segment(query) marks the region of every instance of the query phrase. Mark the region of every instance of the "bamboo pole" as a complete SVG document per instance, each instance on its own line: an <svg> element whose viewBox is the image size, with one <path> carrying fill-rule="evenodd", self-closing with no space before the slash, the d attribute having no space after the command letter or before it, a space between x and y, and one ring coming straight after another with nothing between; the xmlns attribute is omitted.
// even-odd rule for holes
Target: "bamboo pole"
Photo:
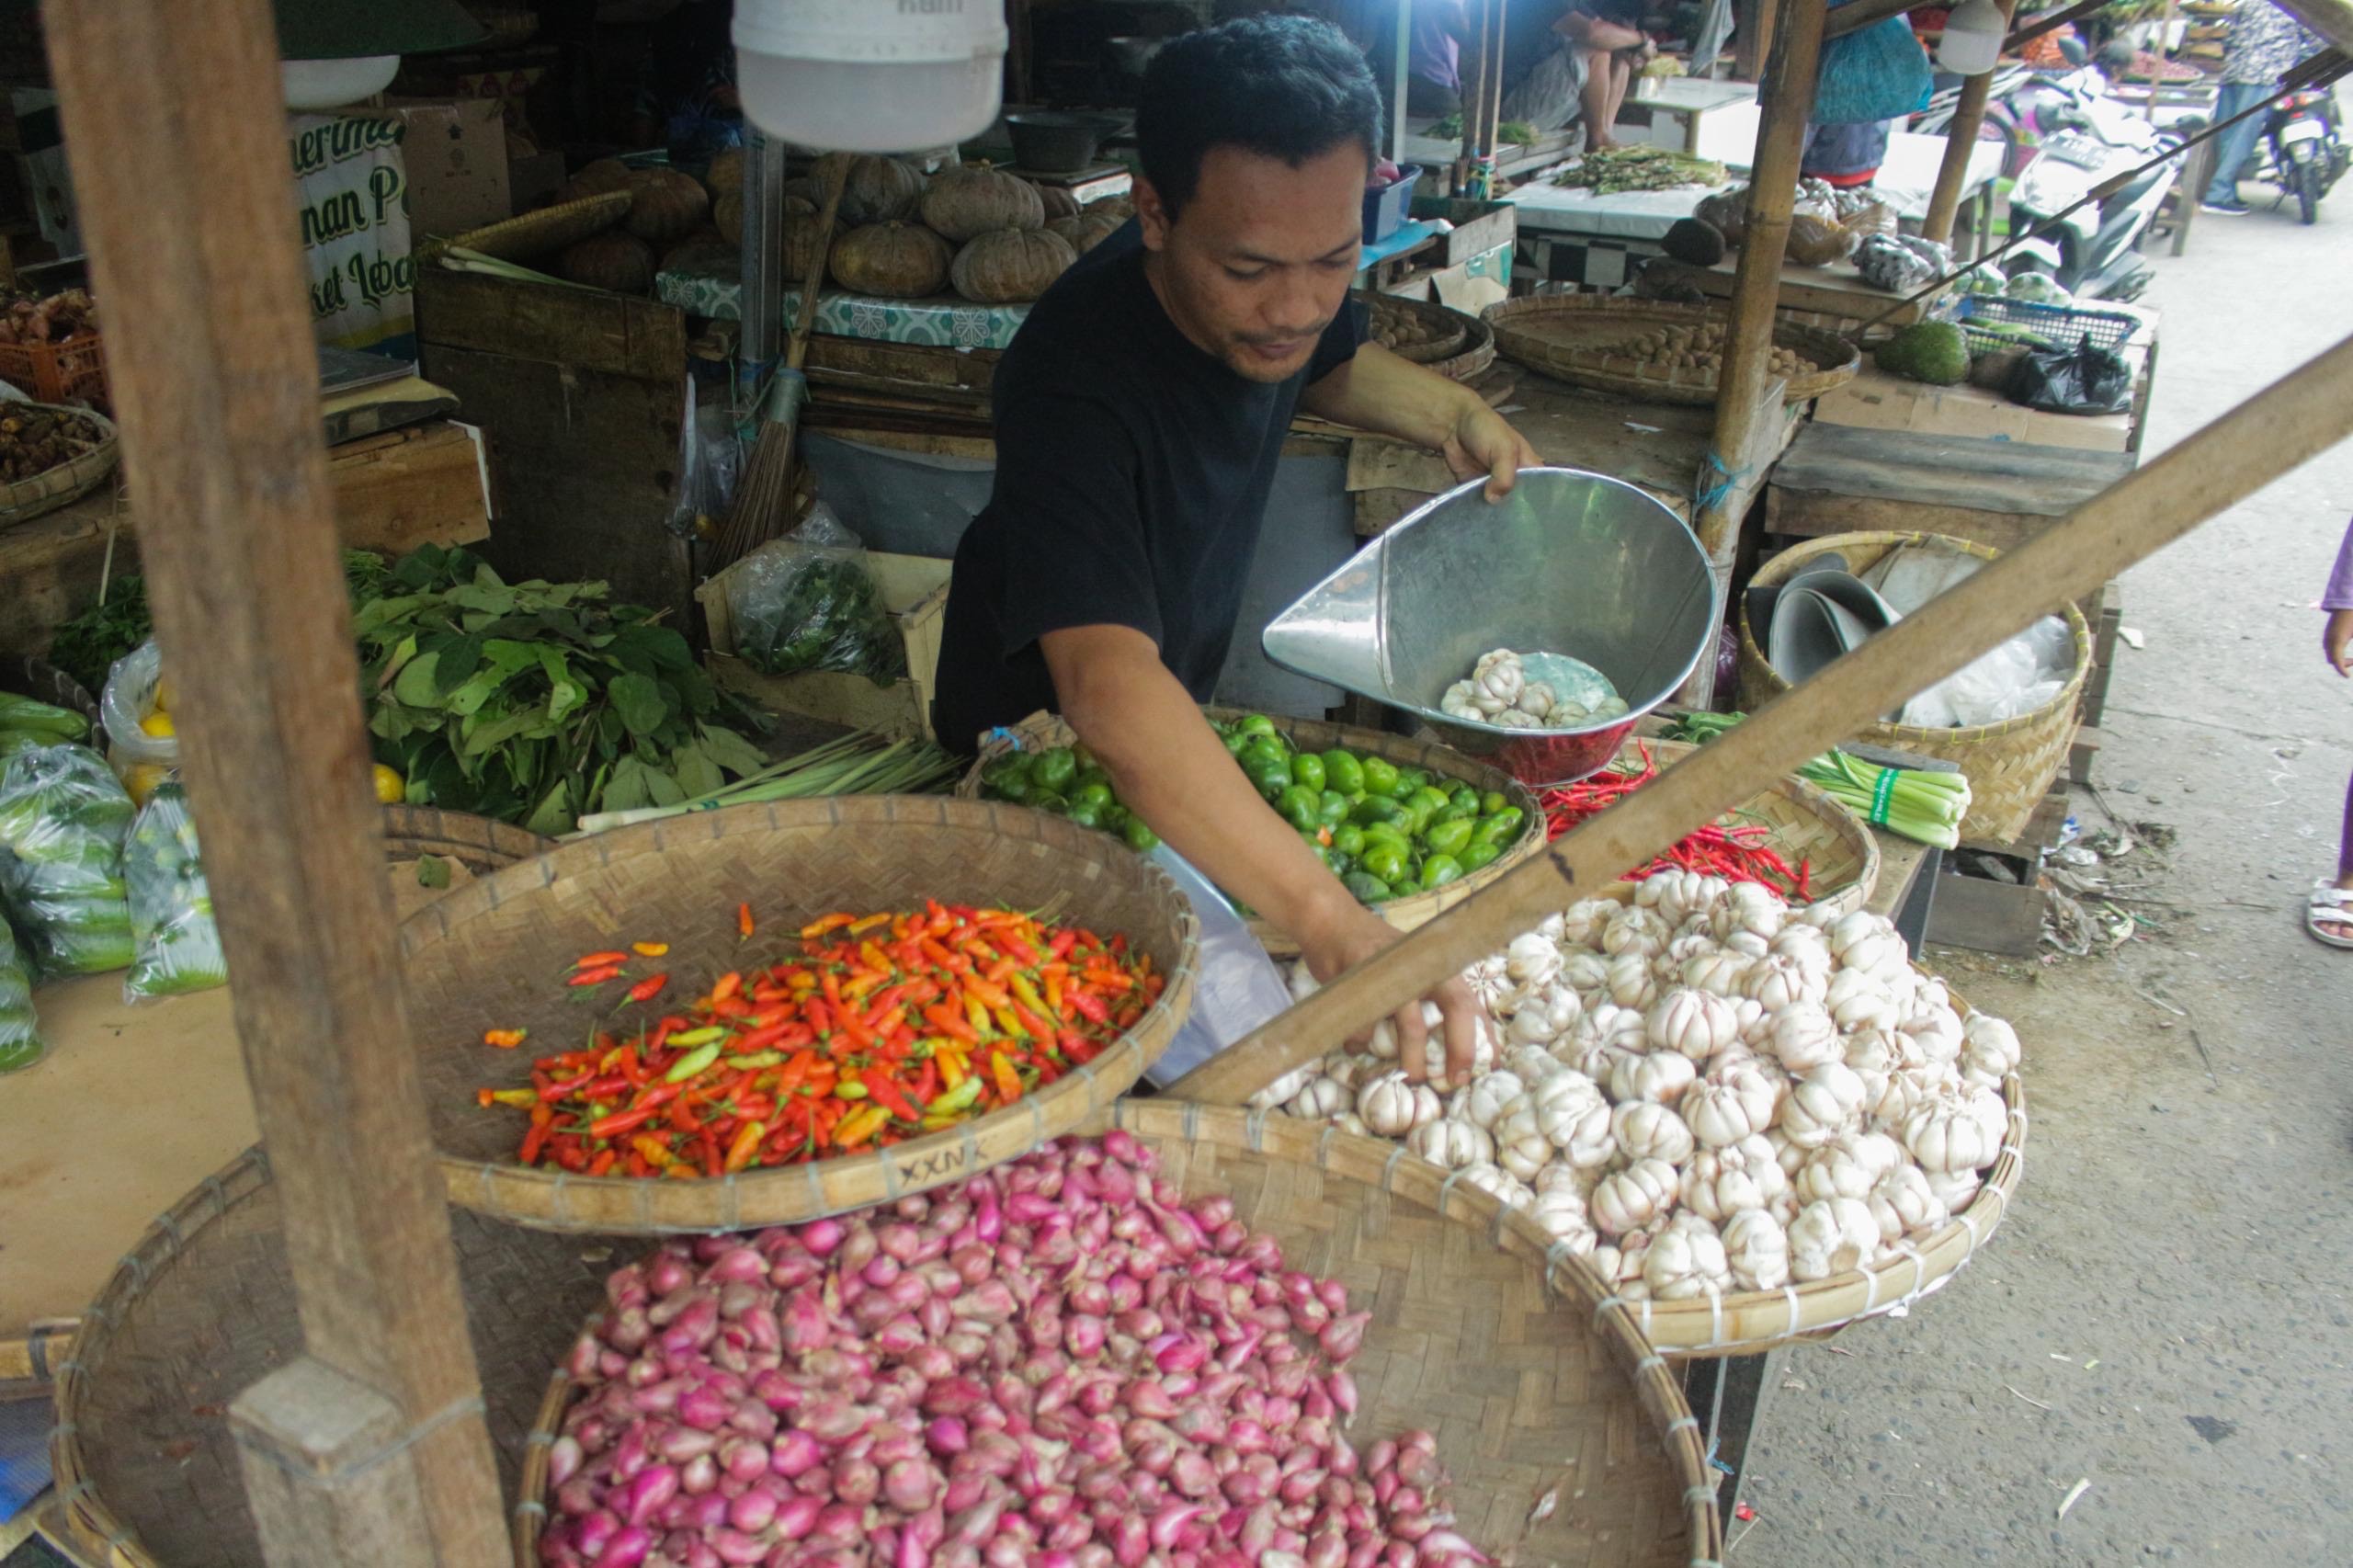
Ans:
<svg viewBox="0 0 2353 1568"><path fill-rule="evenodd" d="M1461 120L1461 162L1455 194L1462 194L1479 150L1479 142L1483 125L1483 111L1492 50L1489 7L1484 0L1479 0L1479 47L1476 73L1467 81L1458 68L1458 88L1468 86L1472 90L1466 94L1458 91Z"/></svg>
<svg viewBox="0 0 2353 1568"><path fill-rule="evenodd" d="M1484 75L1483 119L1483 152L1499 162L1499 122L1506 60L1504 48L1507 33L1508 9L1506 0L1483 0L1483 4L1492 5L1493 21L1490 27L1492 67ZM1496 194L1495 178L1492 175L1487 188L1480 193L1483 199L1493 199Z"/></svg>
<svg viewBox="0 0 2353 1568"><path fill-rule="evenodd" d="M401 984L399 955L358 696L359 679L323 442L306 278L299 254L274 28L267 0L79 0L46 7L47 40L98 293L108 303L108 361L158 635L179 687L188 790L200 822L247 1074L277 1183L307 1355L240 1397L232 1419L241 1450L278 1478L252 1497L269 1562L488 1568L507 1559L499 1493Z"/></svg>
<svg viewBox="0 0 2353 1568"><path fill-rule="evenodd" d="M1761 121L1748 195L1745 236L1733 290L1708 468L1696 483L1693 524L1721 592L1728 590L1741 520L1739 499L1745 492L1739 480L1766 417L1779 417L1779 399L1768 403L1770 353L1780 276L1814 95L1825 11L1824 0L1784 0L1761 94ZM1703 658L1684 693L1688 700L1703 707L1713 699L1714 659Z"/></svg>
<svg viewBox="0 0 2353 1568"><path fill-rule="evenodd" d="M1167 1091L1176 1097L1233 1105L1427 992L1575 898L1596 890L1754 793L1760 781L1780 777L2051 611L2100 585L2353 433L2353 337L2347 338L2079 506L2054 526L1764 707L1747 720L1498 880L1188 1074Z"/></svg>
<svg viewBox="0 0 2353 1568"><path fill-rule="evenodd" d="M1942 244L1949 241L1986 108L1995 70L1965 78L1961 86L1953 118L1948 126L1942 158L1922 231L1924 237ZM2000 9L2006 31L2015 11L2017 0L2000 0Z"/></svg>

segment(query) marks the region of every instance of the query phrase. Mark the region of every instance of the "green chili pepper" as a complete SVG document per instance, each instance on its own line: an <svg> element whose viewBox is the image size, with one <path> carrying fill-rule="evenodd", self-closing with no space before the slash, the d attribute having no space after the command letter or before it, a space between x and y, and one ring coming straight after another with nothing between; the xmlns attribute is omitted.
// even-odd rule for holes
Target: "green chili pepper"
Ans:
<svg viewBox="0 0 2353 1568"><path fill-rule="evenodd" d="M719 1041L713 1040L691 1051L669 1068L665 1076L665 1082L675 1084L688 1082L710 1067L719 1057L721 1047Z"/></svg>
<svg viewBox="0 0 2353 1568"><path fill-rule="evenodd" d="M925 1109L926 1116L941 1116L951 1115L970 1108L976 1101L983 1087L983 1077L978 1073L972 1073L955 1087L941 1094L926 1104Z"/></svg>

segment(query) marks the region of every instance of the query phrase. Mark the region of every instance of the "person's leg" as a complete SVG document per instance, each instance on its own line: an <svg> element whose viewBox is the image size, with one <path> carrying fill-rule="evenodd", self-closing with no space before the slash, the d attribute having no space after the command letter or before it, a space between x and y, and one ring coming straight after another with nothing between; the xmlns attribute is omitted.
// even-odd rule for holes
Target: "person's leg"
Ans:
<svg viewBox="0 0 2353 1568"><path fill-rule="evenodd" d="M1633 73L1633 57L1629 51L1615 51L1608 57L1611 88L1606 124L1613 129L1630 90Z"/></svg>
<svg viewBox="0 0 2353 1568"><path fill-rule="evenodd" d="M1580 104L1586 130L1586 150L1600 151L1616 145L1609 132L1615 123L1616 108L1613 97L1617 63L1613 52L1596 47L1578 50L1585 68Z"/></svg>
<svg viewBox="0 0 2353 1568"><path fill-rule="evenodd" d="M2222 132L2216 140L2216 160L2211 179L2201 199L2205 205L2227 208L2239 204L2237 187L2242 168L2248 159L2262 131L2266 117L2256 113ZM2217 121L2226 120L2268 97L2272 89L2262 84L2223 83L2220 88L2216 111Z"/></svg>
<svg viewBox="0 0 2353 1568"><path fill-rule="evenodd" d="M2310 928L2324 938L2353 944L2353 909L2341 905L2332 911L2322 904L2323 892L2316 891L2307 918ZM2334 886L2343 892L2353 894L2353 780L2348 780L2347 800L2341 823L2339 860Z"/></svg>

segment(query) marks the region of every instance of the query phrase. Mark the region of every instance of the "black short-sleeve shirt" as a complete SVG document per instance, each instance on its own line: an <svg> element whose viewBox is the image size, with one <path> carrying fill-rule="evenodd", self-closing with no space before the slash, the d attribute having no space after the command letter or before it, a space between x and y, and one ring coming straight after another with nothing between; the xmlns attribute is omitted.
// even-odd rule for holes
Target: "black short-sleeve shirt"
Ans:
<svg viewBox="0 0 2353 1568"><path fill-rule="evenodd" d="M1353 358L1361 338L1360 309L1351 302L1325 330L1307 368L1281 384L1250 381L1191 344L1170 320L1144 276L1140 233L1132 221L1078 262L1038 301L1000 363L993 386L997 463L990 502L966 532L956 554L935 699L935 728L942 744L968 753L985 730L1057 705L1039 639L1049 631L1097 623L1129 626L1154 639L1164 663L1199 701L1208 699L1232 639L1282 442L1302 389Z"/></svg>

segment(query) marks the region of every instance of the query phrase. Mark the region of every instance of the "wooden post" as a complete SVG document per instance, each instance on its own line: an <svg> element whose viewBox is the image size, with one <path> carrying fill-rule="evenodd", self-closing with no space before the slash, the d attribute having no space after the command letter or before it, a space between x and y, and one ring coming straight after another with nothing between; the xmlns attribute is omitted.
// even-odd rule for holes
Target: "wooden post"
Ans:
<svg viewBox="0 0 2353 1568"><path fill-rule="evenodd" d="M1733 80L1744 82L1761 82L1770 58L1778 8L1772 0L1735 0Z"/></svg>
<svg viewBox="0 0 2353 1568"><path fill-rule="evenodd" d="M1709 466L1695 484L1694 527L1722 592L1728 592L1741 520L1743 488L1736 481L1756 443L1760 422L1779 415L1779 405L1766 403L1779 280L1813 106L1825 12L1824 0L1784 0L1773 52L1760 94L1761 121L1748 196L1745 229L1731 302ZM1713 699L1714 660L1707 656L1683 691L1687 701L1704 707Z"/></svg>
<svg viewBox="0 0 2353 1568"><path fill-rule="evenodd" d="M1479 0L1479 45L1476 72L1467 79L1458 68L1458 86L1471 90L1460 93L1461 130L1461 153L1462 176L1466 181L1473 161L1481 149L1479 143L1483 126L1483 112L1492 50L1489 8L1485 0ZM1456 194L1461 194L1459 181Z"/></svg>
<svg viewBox="0 0 2353 1568"><path fill-rule="evenodd" d="M1405 152L1407 101L1409 91L1413 0L1397 0L1395 28L1392 53L1391 121L1388 157L1401 165L1406 162Z"/></svg>
<svg viewBox="0 0 2353 1568"><path fill-rule="evenodd" d="M1984 116L1994 71L1964 78L1960 89L1954 115L1948 128L1942 159L1923 226L1924 238L1949 243ZM2006 30L2015 9L2016 0L1999 0Z"/></svg>
<svg viewBox="0 0 2353 1568"><path fill-rule="evenodd" d="M1166 1091L1174 1097L1233 1105L1506 944L1568 901L1596 891L1722 812L2069 600L2077 599L2353 432L2353 340L2350 336L2074 510L2065 518L1843 657L1551 846L1188 1074Z"/></svg>
<svg viewBox="0 0 2353 1568"><path fill-rule="evenodd" d="M1493 20L1489 28L1491 68L1483 73L1483 101L1482 114L1483 151L1499 161L1499 136L1500 108L1505 74L1508 16L1507 0L1482 0L1492 7ZM1482 193L1485 199L1494 199L1496 194L1495 180L1491 178L1488 189Z"/></svg>
<svg viewBox="0 0 2353 1568"><path fill-rule="evenodd" d="M79 0L46 8L47 39L99 296L108 302L108 362L159 640L179 687L188 790L199 818L253 1100L274 1168L308 1357L398 1413L395 1433L356 1406L335 1416L375 1462L413 1466L419 1508L385 1512L370 1466L335 1473L325 1504L365 1539L341 1563L492 1568L508 1557L498 1488L404 1002L395 931L357 688L359 678L325 465L306 278L300 260L273 20L267 0ZM278 1507L279 1493L256 1499L260 1539L273 1565L324 1562L317 1510ZM283 1429L244 1424L239 1440L296 1471L313 1462Z"/></svg>

